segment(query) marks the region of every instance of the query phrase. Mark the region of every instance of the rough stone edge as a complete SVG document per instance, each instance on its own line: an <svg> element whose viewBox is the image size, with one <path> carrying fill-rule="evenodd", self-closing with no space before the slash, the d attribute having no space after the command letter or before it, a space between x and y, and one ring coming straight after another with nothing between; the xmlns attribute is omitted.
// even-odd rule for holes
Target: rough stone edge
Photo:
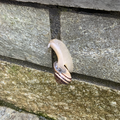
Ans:
<svg viewBox="0 0 120 120"><path fill-rule="evenodd" d="M28 114L32 114L38 116L38 118L43 117L41 118L45 118L45 120L54 120L56 119L52 118L46 114L42 113L36 114L34 112L30 112L22 108L22 109L16 106L15 105L5 101L1 100L0 101L0 106L2 107L6 107L12 109L21 113L22 112ZM40 120L41 120L41 119L40 118Z"/></svg>
<svg viewBox="0 0 120 120"><path fill-rule="evenodd" d="M32 114L22 111L17 111L11 108L3 106L0 106L0 120L2 117L2 120L5 119L13 119L11 118L16 119L20 119L18 118L22 119L23 116L24 118L24 116L29 119L32 118L32 119L35 118L35 120L39 120L39 118L43 118L46 120L44 117L40 116L40 117L36 115ZM42 119L42 120L43 120L44 119Z"/></svg>
<svg viewBox="0 0 120 120"><path fill-rule="evenodd" d="M97 3L94 4L90 2L86 3L81 2L81 3L76 2L78 3L74 2L76 1L71 2L67 2L54 0L49 1L51 0L11 0L14 1L29 2L34 3L38 3L48 5L54 5L68 7L80 8L87 9L103 10L108 11L120 11L120 8L116 7L118 6L114 4L112 5L111 6L109 2L105 4L104 3L100 4L102 3L97 4ZM114 7L111 7L112 6Z"/></svg>

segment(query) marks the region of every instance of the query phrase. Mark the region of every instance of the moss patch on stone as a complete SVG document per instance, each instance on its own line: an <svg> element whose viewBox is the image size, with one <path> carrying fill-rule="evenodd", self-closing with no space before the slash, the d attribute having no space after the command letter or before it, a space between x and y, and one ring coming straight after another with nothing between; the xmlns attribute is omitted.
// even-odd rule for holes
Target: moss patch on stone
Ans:
<svg viewBox="0 0 120 120"><path fill-rule="evenodd" d="M54 120L56 119L52 118L41 112L40 114L40 112L37 114L36 114L33 112L29 112L24 109L19 109L21 108L17 107L14 105L10 103L6 103L5 101L1 100L0 101L0 106L5 106L13 109L19 112L24 112L34 114L38 116L38 117L42 117L41 116L47 119L44 120Z"/></svg>
<svg viewBox="0 0 120 120"><path fill-rule="evenodd" d="M46 115L50 117L51 118L57 119L76 120L80 118L92 120L93 119L103 119L110 120L110 118L115 119L120 118L120 91L115 90L105 87L95 85L86 83L84 82L79 82L78 80L74 80L68 85L58 85L54 79L54 78L53 74L46 72L40 71L33 69L21 66L20 66L6 62L0 61L0 78L1 76L0 83L0 99L6 102L16 106L19 108L35 114L41 115Z"/></svg>

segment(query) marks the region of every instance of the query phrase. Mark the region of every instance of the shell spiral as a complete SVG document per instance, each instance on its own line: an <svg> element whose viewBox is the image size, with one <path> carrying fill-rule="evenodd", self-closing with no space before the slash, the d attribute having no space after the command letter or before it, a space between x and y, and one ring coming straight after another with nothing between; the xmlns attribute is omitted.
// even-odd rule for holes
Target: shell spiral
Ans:
<svg viewBox="0 0 120 120"><path fill-rule="evenodd" d="M58 62L54 62L53 66L54 68L54 76L57 83L62 84L69 84L71 81L71 74L69 77L65 75L67 74L65 74L67 71L70 72L66 69L65 71L60 68L58 68L57 63Z"/></svg>

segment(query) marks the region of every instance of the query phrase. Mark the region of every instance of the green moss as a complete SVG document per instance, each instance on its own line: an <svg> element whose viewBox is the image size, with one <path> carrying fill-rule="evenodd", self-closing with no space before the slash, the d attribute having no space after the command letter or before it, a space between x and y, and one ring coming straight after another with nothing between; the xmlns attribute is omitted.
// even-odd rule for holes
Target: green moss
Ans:
<svg viewBox="0 0 120 120"><path fill-rule="evenodd" d="M10 67L10 68L8 72L13 75L13 74L16 75L20 69L20 67L18 66L13 65L11 66Z"/></svg>
<svg viewBox="0 0 120 120"><path fill-rule="evenodd" d="M9 82L9 86L11 86L12 82L15 81L17 85L22 87L21 83L22 81L24 88L25 86L27 87L29 83L26 83L27 80L30 80L30 83L34 78L37 79L35 78L39 79L43 79L45 76L43 76L43 72L39 73L40 72L32 72L34 71L30 69L25 67L20 66L13 64L5 64L5 66L3 67L1 65L1 68L3 68L2 72L3 72L4 69L4 71L5 72L6 70L5 69L8 68L9 68L8 71L10 77ZM35 113L33 112L35 111L30 110L32 111L28 111L23 108L21 110L20 108L15 106L15 105L8 102L6 102L2 100L0 100L0 106L5 106L13 109L20 112L24 111L25 112L37 115L39 117L41 116L47 119L48 120L55 120L55 119L48 116L46 116L48 115L44 113L39 111ZM33 83L35 82L29 84L34 84L32 85L34 86L30 87L30 91L34 91L37 92L35 88L38 86L38 83ZM47 79L49 79L49 76L46 75L46 80ZM41 84L42 86L42 82L41 80Z"/></svg>
<svg viewBox="0 0 120 120"><path fill-rule="evenodd" d="M114 116L116 116L111 114L114 113L114 108L113 106L115 103L116 107L115 109L116 113L114 114L118 115L119 111L119 106L116 104L120 105L119 100L120 102L120 95L118 91L114 91L114 90L102 87L101 87L83 82L79 82L75 80L74 80L68 85L60 85L56 84L53 74L24 67L13 64L1 64L0 68L4 68L1 72L6 74L0 74L3 75L3 80L1 80L1 99L5 101L6 102L0 102L1 105L4 105L17 110L20 111L25 111L34 114L38 115L38 117L42 116L49 120L53 120L58 117L62 114L63 118L66 117L70 120L71 116L76 119L85 115L86 118L90 118L96 116L109 115ZM47 116L50 115L54 117L54 118L50 118ZM15 106L18 106L23 109L20 109ZM11 103L13 104L8 104Z"/></svg>
<svg viewBox="0 0 120 120"><path fill-rule="evenodd" d="M55 119L48 116L44 113L40 112L36 114L34 114L31 110L31 112L26 111L25 109L21 109L18 107L17 107L14 105L10 103L8 103L4 101L0 100L0 106L5 106L15 110L19 112L25 112L30 113L38 116L39 118L41 116L47 119L48 120L55 120Z"/></svg>

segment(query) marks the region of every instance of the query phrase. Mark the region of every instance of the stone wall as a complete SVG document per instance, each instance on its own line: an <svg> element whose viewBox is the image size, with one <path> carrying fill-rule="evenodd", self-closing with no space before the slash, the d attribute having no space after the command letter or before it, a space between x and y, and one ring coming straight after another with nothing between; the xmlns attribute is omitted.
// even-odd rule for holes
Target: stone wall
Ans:
<svg viewBox="0 0 120 120"><path fill-rule="evenodd" d="M65 120L100 120L98 119L107 120L120 119L120 48L120 13L114 11L119 11L119 0L115 3L105 0L105 4L100 0L96 2L91 0L86 2L75 0L71 2L54 0L52 1L30 0L4 1L0 0L0 60L0 100L2 105L10 106L14 106L24 110L38 115L42 115L48 119ZM74 70L72 74L73 80L69 85L59 85L54 81L52 64L56 59L55 53L46 47L52 38L57 38L64 42L68 48L73 58ZM60 7L62 6L68 6L66 7ZM88 8L86 9L80 9L82 8ZM73 7L75 8L68 8ZM107 11L100 11L105 10Z"/></svg>

